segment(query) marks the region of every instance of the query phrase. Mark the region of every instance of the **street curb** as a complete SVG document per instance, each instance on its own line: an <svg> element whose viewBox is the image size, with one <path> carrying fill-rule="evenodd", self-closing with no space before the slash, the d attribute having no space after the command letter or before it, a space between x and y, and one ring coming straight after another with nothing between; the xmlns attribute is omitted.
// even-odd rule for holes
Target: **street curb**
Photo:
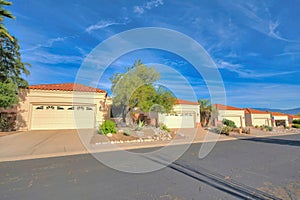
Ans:
<svg viewBox="0 0 300 200"><path fill-rule="evenodd" d="M63 152L53 153L47 154L31 155L27 155L8 157L0 158L0 162L18 161L25 160L39 159L46 158L50 158L67 156L78 155L83 155L96 153L109 152L117 151L122 150L132 150L136 149L153 148L157 148L166 146L168 144L159 143L161 144L145 144L133 146L125 146L125 144L122 148L122 144L120 144L119 149L115 148L111 148L94 151L83 150L79 151ZM296 135L300 133L292 133L288 134L286 133L284 134L269 135L259 136L245 136L240 137L228 136L228 138L222 138L220 139L218 138L217 142L228 141L253 138L265 138L277 136L278 136ZM189 144L199 144L204 143L215 142L215 140L210 140L206 141L194 141ZM189 143L183 142L177 142L170 145L171 146L188 144Z"/></svg>

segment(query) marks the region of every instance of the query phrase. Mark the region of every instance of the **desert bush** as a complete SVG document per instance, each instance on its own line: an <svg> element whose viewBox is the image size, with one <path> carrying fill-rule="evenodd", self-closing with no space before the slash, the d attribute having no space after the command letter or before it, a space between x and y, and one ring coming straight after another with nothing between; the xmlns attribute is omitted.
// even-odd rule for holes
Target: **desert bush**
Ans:
<svg viewBox="0 0 300 200"><path fill-rule="evenodd" d="M255 124L255 128L258 128L260 126L256 125Z"/></svg>
<svg viewBox="0 0 300 200"><path fill-rule="evenodd" d="M116 126L114 122L110 120L105 120L105 121L99 128L98 134L99 132L99 134L103 134L105 135L109 133L116 133Z"/></svg>
<svg viewBox="0 0 300 200"><path fill-rule="evenodd" d="M224 127L219 127L217 131L219 133L217 134L222 134L229 135L230 131L232 131L232 127L226 126L222 126Z"/></svg>
<svg viewBox="0 0 300 200"><path fill-rule="evenodd" d="M292 127L295 128L300 129L300 124L293 124Z"/></svg>
<svg viewBox="0 0 300 200"><path fill-rule="evenodd" d="M223 119L223 124L229 127L235 128L238 127L234 124L236 123L231 120L225 119Z"/></svg>
<svg viewBox="0 0 300 200"><path fill-rule="evenodd" d="M130 136L131 135L131 131L129 130L125 130L123 134L126 136Z"/></svg>
<svg viewBox="0 0 300 200"><path fill-rule="evenodd" d="M160 129L165 131L170 132L170 130L165 124L161 123L160 125Z"/></svg>
<svg viewBox="0 0 300 200"><path fill-rule="evenodd" d="M300 124L300 119L295 119L297 120L293 120L292 123L295 124Z"/></svg>
<svg viewBox="0 0 300 200"><path fill-rule="evenodd" d="M273 127L264 125L262 127L261 125L261 130L266 131L273 131Z"/></svg>

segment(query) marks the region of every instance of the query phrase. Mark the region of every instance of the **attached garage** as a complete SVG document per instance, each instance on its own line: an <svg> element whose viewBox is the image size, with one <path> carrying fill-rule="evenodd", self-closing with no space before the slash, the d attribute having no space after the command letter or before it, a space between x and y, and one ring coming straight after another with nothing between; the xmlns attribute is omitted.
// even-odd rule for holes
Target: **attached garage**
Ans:
<svg viewBox="0 0 300 200"><path fill-rule="evenodd" d="M234 107L220 104L214 104L213 107L214 113L213 111L212 117L213 125L215 126L222 125L222 121L225 119L227 119L235 122L235 125L238 127L245 127L245 118L244 109Z"/></svg>
<svg viewBox="0 0 300 200"><path fill-rule="evenodd" d="M246 125L249 126L271 126L271 114L266 111L262 111L249 108L246 108L244 109L245 113Z"/></svg>
<svg viewBox="0 0 300 200"><path fill-rule="evenodd" d="M78 129L89 128L95 128L95 105L79 105L75 106L69 105L64 106L52 105L47 105L33 105L32 107L31 126L31 130L40 130L63 129L75 129L80 128Z"/></svg>
<svg viewBox="0 0 300 200"><path fill-rule="evenodd" d="M90 129L97 128L105 119L110 117L110 111L111 99L108 97L106 92L102 90L79 84L69 83L64 84L50 84L29 86L29 88L20 90L19 97L19 101L17 119L17 128L20 130L46 130L69 129Z"/></svg>

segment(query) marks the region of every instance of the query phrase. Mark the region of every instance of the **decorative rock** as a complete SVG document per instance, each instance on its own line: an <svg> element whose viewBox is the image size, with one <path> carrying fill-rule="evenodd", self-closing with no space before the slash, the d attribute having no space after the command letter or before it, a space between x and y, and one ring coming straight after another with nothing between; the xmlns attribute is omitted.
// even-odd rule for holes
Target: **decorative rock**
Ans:
<svg viewBox="0 0 300 200"><path fill-rule="evenodd" d="M108 137L112 137L112 134L111 133L107 133L106 136Z"/></svg>

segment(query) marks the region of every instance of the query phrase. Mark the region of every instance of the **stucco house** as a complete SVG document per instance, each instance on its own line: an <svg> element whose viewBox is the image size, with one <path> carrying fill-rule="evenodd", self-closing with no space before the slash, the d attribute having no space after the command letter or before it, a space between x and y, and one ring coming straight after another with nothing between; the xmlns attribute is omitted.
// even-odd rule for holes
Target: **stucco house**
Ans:
<svg viewBox="0 0 300 200"><path fill-rule="evenodd" d="M245 127L245 114L244 109L220 104L213 104L212 123L215 126L221 125L223 120L223 119L227 119L233 121L237 127Z"/></svg>
<svg viewBox="0 0 300 200"><path fill-rule="evenodd" d="M272 122L273 126L277 127L280 126L289 126L288 115L283 113L277 112L269 112L272 118Z"/></svg>
<svg viewBox="0 0 300 200"><path fill-rule="evenodd" d="M66 83L62 84L52 84L32 85L25 89L20 89L19 94L19 103L17 107L17 117L16 126L18 130L40 130L63 129L72 129L95 128L105 120L105 118L109 117L110 111L111 100L108 96L106 91L80 84L70 83Z"/></svg>
<svg viewBox="0 0 300 200"><path fill-rule="evenodd" d="M179 99L177 99L174 106L173 107L172 113L158 114L158 119L159 123L164 123L167 127L172 128L195 128L199 126L200 124L200 104L197 102L190 101Z"/></svg>
<svg viewBox="0 0 300 200"><path fill-rule="evenodd" d="M293 124L293 120L300 120L300 116L297 116L288 114L288 120L289 124Z"/></svg>
<svg viewBox="0 0 300 200"><path fill-rule="evenodd" d="M245 114L245 120L246 126L263 126L263 125L267 126L271 126L272 124L271 120L271 116L269 112L265 111L262 111L249 108L245 108L244 110Z"/></svg>

